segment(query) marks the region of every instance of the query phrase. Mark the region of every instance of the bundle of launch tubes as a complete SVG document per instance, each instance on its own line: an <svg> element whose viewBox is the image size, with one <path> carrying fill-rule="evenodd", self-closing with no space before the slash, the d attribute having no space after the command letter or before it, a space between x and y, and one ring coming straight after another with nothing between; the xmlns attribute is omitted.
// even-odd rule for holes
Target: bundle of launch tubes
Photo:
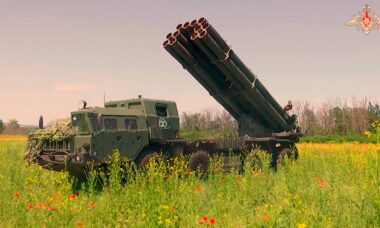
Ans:
<svg viewBox="0 0 380 228"><path fill-rule="evenodd" d="M296 127L293 120L270 94L264 86L258 79L240 59L210 23L203 17L199 19L177 25L175 32L167 34L163 46L215 99L238 121L244 116L249 116L258 122L263 123L274 132L278 132L293 131Z"/></svg>

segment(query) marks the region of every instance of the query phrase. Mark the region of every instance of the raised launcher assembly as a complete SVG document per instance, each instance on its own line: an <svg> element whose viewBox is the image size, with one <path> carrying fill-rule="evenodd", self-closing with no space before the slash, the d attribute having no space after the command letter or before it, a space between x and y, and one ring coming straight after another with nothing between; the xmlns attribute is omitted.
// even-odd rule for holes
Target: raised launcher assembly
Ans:
<svg viewBox="0 0 380 228"><path fill-rule="evenodd" d="M199 19L177 25L177 29L174 33L170 33L166 36L167 40L163 44L164 48L207 90L239 123L239 136L260 137L269 137L286 138L294 142L298 142L300 136L299 129L296 124L296 115L290 116L285 112L291 108L291 103L285 108L281 107L277 101L270 94L254 73L252 73L214 28L204 17Z"/></svg>

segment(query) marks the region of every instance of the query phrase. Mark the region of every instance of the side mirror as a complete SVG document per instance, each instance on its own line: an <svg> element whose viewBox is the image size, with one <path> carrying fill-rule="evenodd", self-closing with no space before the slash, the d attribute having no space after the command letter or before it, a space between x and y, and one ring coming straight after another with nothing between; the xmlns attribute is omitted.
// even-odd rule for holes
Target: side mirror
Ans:
<svg viewBox="0 0 380 228"><path fill-rule="evenodd" d="M41 115L39 119L39 129L43 129L44 125L43 127L43 116Z"/></svg>
<svg viewBox="0 0 380 228"><path fill-rule="evenodd" d="M101 114L100 113L97 117L97 126L98 130L102 129L103 121L103 115Z"/></svg>

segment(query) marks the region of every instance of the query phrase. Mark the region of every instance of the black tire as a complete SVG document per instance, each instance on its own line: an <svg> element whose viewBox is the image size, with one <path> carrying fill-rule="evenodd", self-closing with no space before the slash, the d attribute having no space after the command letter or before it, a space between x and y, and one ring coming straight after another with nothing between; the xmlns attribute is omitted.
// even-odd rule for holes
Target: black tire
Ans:
<svg viewBox="0 0 380 228"><path fill-rule="evenodd" d="M193 171L200 175L204 175L208 172L210 155L209 154L208 152L204 151L198 151L194 153L193 153L190 158L188 164L188 168Z"/></svg>
<svg viewBox="0 0 380 228"><path fill-rule="evenodd" d="M297 161L299 158L299 154L297 148L294 146L290 146L292 147L283 147L279 148L276 156L275 157L275 164L276 168L280 166L284 165L285 159L286 156L290 161Z"/></svg>
<svg viewBox="0 0 380 228"><path fill-rule="evenodd" d="M153 160L158 157L158 153L152 151L147 153L142 157L141 161L140 161L138 166L140 170L145 170L147 166L150 162L152 160Z"/></svg>
<svg viewBox="0 0 380 228"><path fill-rule="evenodd" d="M258 169L263 169L264 167L264 162L262 158L258 152L259 151L252 151L246 155L244 162L246 167L247 164L249 164L250 168L255 170Z"/></svg>

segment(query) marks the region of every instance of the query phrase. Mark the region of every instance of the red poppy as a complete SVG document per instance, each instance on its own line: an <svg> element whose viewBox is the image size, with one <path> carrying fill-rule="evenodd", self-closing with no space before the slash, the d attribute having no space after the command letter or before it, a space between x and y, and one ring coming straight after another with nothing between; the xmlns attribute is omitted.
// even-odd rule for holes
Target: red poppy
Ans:
<svg viewBox="0 0 380 228"><path fill-rule="evenodd" d="M40 202L39 203L38 202L36 206L39 208L45 207L44 206L44 204Z"/></svg>
<svg viewBox="0 0 380 228"><path fill-rule="evenodd" d="M269 215L266 213L262 215L262 217L264 220L268 220L269 219Z"/></svg>
<svg viewBox="0 0 380 228"><path fill-rule="evenodd" d="M80 227L84 227L84 223L81 221L77 221L76 224L76 226L82 228Z"/></svg>
<svg viewBox="0 0 380 228"><path fill-rule="evenodd" d="M97 206L96 205L96 203L94 202L89 202L88 206L91 207Z"/></svg>
<svg viewBox="0 0 380 228"><path fill-rule="evenodd" d="M330 184L326 183L328 182L326 181L325 180L318 177L317 176L316 181L319 186L326 187L326 188L331 187Z"/></svg>
<svg viewBox="0 0 380 228"><path fill-rule="evenodd" d="M78 195L74 193L70 195L70 199L73 200L77 198L78 196Z"/></svg>
<svg viewBox="0 0 380 228"><path fill-rule="evenodd" d="M21 196L20 192L15 192L14 195L14 197L20 197Z"/></svg>
<svg viewBox="0 0 380 228"><path fill-rule="evenodd" d="M214 218L210 218L212 219L209 219L209 223L212 225L216 224L215 223L215 219Z"/></svg>
<svg viewBox="0 0 380 228"><path fill-rule="evenodd" d="M200 225L201 225L205 222L202 220L201 220L197 223Z"/></svg>
<svg viewBox="0 0 380 228"><path fill-rule="evenodd" d="M57 193L55 193L50 196L53 198L59 198L61 196Z"/></svg>
<svg viewBox="0 0 380 228"><path fill-rule="evenodd" d="M32 190L32 186L30 185L29 185L25 187L25 189L30 190Z"/></svg>
<svg viewBox="0 0 380 228"><path fill-rule="evenodd" d="M33 204L29 204L28 203L27 208L30 209L34 208L34 205Z"/></svg>
<svg viewBox="0 0 380 228"><path fill-rule="evenodd" d="M49 207L48 209L51 211L55 211L57 209L54 207Z"/></svg>
<svg viewBox="0 0 380 228"><path fill-rule="evenodd" d="M207 221L209 219L205 216L203 216L202 219L203 221Z"/></svg>

